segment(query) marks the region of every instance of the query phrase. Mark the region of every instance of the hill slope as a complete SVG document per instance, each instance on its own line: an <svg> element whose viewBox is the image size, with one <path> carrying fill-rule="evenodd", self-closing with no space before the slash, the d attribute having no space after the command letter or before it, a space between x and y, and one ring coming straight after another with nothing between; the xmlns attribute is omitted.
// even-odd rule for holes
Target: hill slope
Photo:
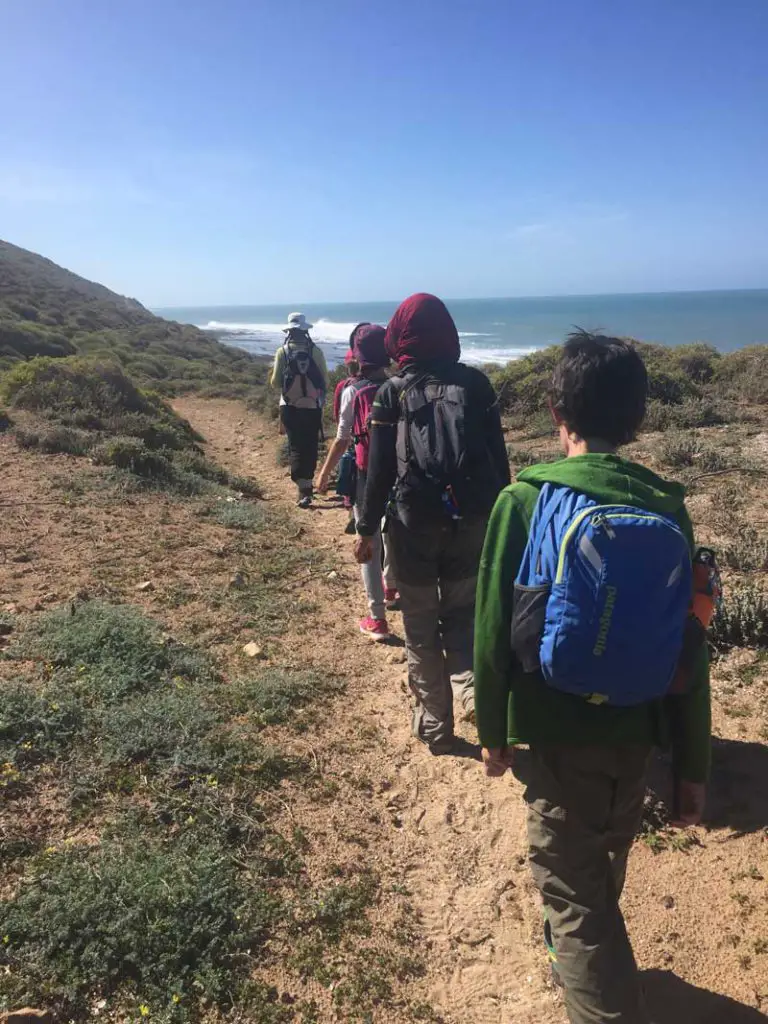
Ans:
<svg viewBox="0 0 768 1024"><path fill-rule="evenodd" d="M64 357L78 354L116 360L131 377L168 393L205 389L220 393L242 393L264 381L263 363L243 352L223 345L195 327L168 321L154 315L135 300L118 295L103 286L84 279L41 256L0 240L0 370L9 368L14 362L39 356Z"/></svg>

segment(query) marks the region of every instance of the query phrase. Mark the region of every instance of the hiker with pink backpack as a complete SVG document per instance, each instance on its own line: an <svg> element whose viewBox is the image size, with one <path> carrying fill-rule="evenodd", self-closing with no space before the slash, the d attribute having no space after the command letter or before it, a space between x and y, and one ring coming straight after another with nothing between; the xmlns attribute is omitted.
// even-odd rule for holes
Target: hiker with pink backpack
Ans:
<svg viewBox="0 0 768 1024"><path fill-rule="evenodd" d="M359 373L349 380L340 392L340 402L337 437L328 454L317 481L317 490L323 492L327 490L331 474L353 443L356 474L354 512L356 521L365 489L368 466L370 413L378 390L387 379L386 370L390 361L385 348L385 328L374 324L361 324L356 327L350 339L353 353L359 365ZM360 621L359 628L364 635L375 641L385 640L389 635L386 613L387 603L392 603L394 588L390 579L386 590L382 568L382 536L379 528L372 539L374 548L371 560L361 566L361 574L369 606L369 615Z"/></svg>

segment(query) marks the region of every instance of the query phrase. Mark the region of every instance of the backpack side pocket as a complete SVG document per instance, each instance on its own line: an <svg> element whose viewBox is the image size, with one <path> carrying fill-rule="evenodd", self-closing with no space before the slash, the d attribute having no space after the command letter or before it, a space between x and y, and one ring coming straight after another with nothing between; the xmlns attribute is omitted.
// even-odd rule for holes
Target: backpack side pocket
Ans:
<svg viewBox="0 0 768 1024"><path fill-rule="evenodd" d="M545 623L547 607L551 592L551 583L534 586L526 586L515 582L514 587L513 610L511 628L511 646L524 672L529 673L539 671L541 667L540 656L541 641Z"/></svg>

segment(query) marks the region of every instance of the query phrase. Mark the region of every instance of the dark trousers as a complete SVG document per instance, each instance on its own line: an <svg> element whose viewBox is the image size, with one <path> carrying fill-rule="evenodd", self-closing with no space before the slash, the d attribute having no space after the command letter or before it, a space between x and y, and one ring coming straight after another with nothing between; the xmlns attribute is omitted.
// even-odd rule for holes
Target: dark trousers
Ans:
<svg viewBox="0 0 768 1024"><path fill-rule="evenodd" d="M644 798L646 768L650 751L643 747L531 747L531 773L525 796L528 804L529 855L534 880L541 893L556 957L556 968L565 989L566 1007L571 1024L648 1024L637 968L619 904L625 878L628 855L640 822Z"/></svg>
<svg viewBox="0 0 768 1024"><path fill-rule="evenodd" d="M401 602L408 660L409 685L418 702L413 731L431 747L449 743L454 731L453 700L454 694L468 712L474 707L473 643L476 582L486 527L486 518L439 523L423 529L410 529L395 517L388 521L388 545Z"/></svg>
<svg viewBox="0 0 768 1024"><path fill-rule="evenodd" d="M306 409L285 405L280 408L282 421L288 441L289 449L291 478L302 494L312 493L312 485L318 459L319 436L322 413L320 409Z"/></svg>

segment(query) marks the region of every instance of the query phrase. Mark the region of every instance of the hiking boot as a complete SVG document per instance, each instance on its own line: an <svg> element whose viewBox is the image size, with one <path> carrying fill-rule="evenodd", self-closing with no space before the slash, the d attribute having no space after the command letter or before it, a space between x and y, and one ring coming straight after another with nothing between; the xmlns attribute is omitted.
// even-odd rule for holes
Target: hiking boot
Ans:
<svg viewBox="0 0 768 1024"><path fill-rule="evenodd" d="M312 495L306 494L299 498L297 504L299 508L304 509L309 509L312 505Z"/></svg>
<svg viewBox="0 0 768 1024"><path fill-rule="evenodd" d="M396 588L385 588L385 603L388 611L400 611L400 595Z"/></svg>
<svg viewBox="0 0 768 1024"><path fill-rule="evenodd" d="M455 748L455 737L450 738L426 744L430 752L434 756L439 756L453 753Z"/></svg>
<svg viewBox="0 0 768 1024"><path fill-rule="evenodd" d="M456 736L450 736L437 740L429 741L424 738L421 731L421 706L417 704L412 717L412 735L420 742L425 745L434 756L444 755L453 753L455 746Z"/></svg>
<svg viewBox="0 0 768 1024"><path fill-rule="evenodd" d="M385 619L375 619L371 617L366 617L360 621L359 626L360 632L364 635L375 641L382 641L387 639L390 635L388 625Z"/></svg>

